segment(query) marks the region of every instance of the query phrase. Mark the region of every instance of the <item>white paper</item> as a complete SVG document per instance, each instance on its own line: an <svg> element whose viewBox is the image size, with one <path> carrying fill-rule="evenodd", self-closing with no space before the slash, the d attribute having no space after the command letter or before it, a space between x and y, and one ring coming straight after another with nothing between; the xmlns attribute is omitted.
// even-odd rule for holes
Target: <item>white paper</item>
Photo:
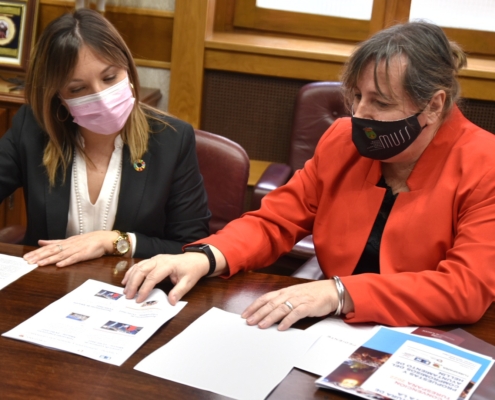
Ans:
<svg viewBox="0 0 495 400"><path fill-rule="evenodd" d="M380 326L376 326L361 324L347 324L342 319L332 318L327 318L306 329L307 333L322 335L295 366L297 368L321 376L328 373L336 368L345 361L352 352L375 334ZM416 327L408 327L404 328L392 328L395 330L410 334Z"/></svg>
<svg viewBox="0 0 495 400"><path fill-rule="evenodd" d="M215 308L212 308L172 340L139 363L135 369L158 377L216 393L236 399L264 399L290 371L294 365L313 343L317 337L301 330L291 329L281 332L274 326L267 329L260 329L256 326L248 326L245 320L238 315Z"/></svg>
<svg viewBox="0 0 495 400"><path fill-rule="evenodd" d="M85 283L11 330L1 335L8 337L77 354L100 361L119 366L139 348L160 326L180 312L187 302L178 302L176 306L172 306L164 292L155 288L145 301L139 304L133 299L126 299L123 293L123 288L93 280L87 280Z"/></svg>
<svg viewBox="0 0 495 400"><path fill-rule="evenodd" d="M25 260L23 258L0 254L0 290L21 277L26 274L37 268L37 264L30 264Z"/></svg>

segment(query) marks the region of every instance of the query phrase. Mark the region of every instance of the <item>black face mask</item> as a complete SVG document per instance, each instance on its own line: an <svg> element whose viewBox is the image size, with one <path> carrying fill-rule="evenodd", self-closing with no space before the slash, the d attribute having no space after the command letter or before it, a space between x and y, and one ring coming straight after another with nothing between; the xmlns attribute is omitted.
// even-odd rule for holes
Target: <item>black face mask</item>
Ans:
<svg viewBox="0 0 495 400"><path fill-rule="evenodd" d="M419 135L426 126L421 127L417 117L421 112L404 119L395 121L381 121L359 118L352 116L351 120L352 124L352 140L358 151L364 157L379 160L384 160L396 156L409 147Z"/></svg>

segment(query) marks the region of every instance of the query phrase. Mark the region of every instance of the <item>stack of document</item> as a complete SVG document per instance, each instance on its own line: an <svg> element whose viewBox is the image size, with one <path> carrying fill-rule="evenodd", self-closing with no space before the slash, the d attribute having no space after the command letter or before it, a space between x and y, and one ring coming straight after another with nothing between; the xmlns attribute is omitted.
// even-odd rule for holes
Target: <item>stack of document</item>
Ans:
<svg viewBox="0 0 495 400"><path fill-rule="evenodd" d="M315 382L318 386L340 390L368 399L429 399L448 400L467 399L472 395L492 366L494 360L489 357L466 350L444 341L414 334L400 332L381 326L378 331L368 340L353 350L339 366Z"/></svg>

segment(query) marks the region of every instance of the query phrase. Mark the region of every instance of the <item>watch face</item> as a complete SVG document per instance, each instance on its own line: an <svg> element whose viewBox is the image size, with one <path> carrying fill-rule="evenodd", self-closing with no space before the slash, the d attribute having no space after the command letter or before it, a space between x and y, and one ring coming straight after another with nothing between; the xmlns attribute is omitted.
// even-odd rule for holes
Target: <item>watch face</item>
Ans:
<svg viewBox="0 0 495 400"><path fill-rule="evenodd" d="M122 239L117 242L116 248L119 253L124 254L129 250L129 243L127 240L123 239Z"/></svg>

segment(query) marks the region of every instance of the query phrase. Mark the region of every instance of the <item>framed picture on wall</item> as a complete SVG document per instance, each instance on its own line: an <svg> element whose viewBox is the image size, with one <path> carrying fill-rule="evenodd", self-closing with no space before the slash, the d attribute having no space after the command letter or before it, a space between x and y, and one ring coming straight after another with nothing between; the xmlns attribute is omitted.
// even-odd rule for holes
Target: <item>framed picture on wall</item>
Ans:
<svg viewBox="0 0 495 400"><path fill-rule="evenodd" d="M13 1L0 0L0 68L14 70L20 72L26 72L29 56L34 39L38 0L11 0Z"/></svg>

